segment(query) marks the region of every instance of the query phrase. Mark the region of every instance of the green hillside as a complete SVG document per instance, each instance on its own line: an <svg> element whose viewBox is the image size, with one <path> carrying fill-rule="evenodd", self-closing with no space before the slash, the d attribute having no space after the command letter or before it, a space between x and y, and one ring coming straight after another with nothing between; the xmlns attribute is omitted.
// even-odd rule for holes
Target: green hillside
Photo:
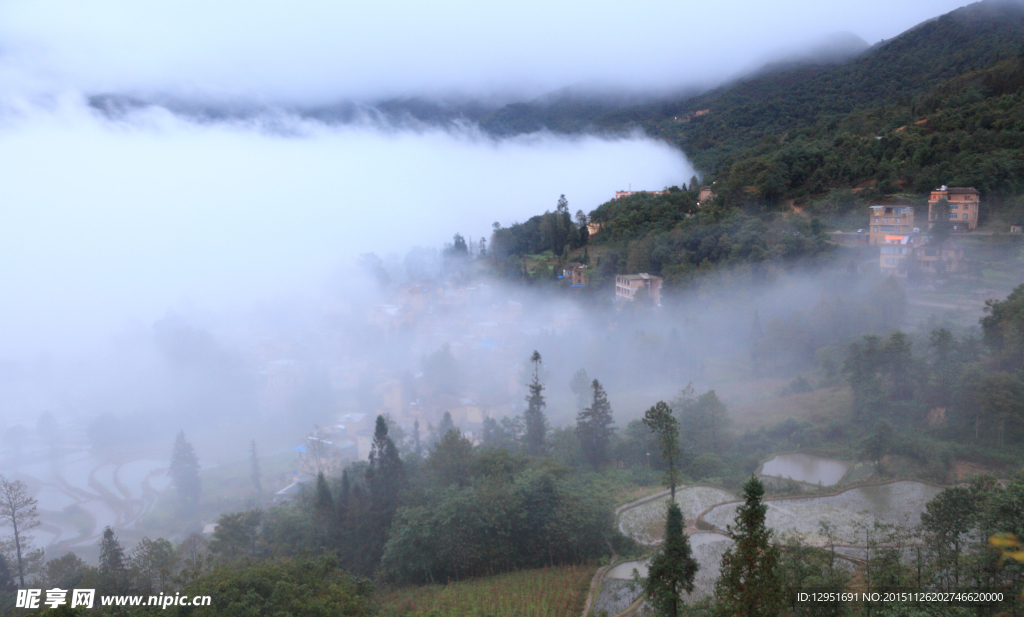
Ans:
<svg viewBox="0 0 1024 617"><path fill-rule="evenodd" d="M482 127L498 135L546 129L561 132L592 130L618 132L639 128L682 149L708 178L728 182L729 200L762 200L771 204L782 199L826 195L830 190L867 182L884 192L920 192L941 184L970 184L986 193L1015 194L1024 186L1019 89L1024 81L1021 64L1024 47L1024 4L986 0L930 20L839 65L802 64L773 69L696 96L623 107L602 104L597 100L566 96L551 102L510 104L481 119Z"/></svg>

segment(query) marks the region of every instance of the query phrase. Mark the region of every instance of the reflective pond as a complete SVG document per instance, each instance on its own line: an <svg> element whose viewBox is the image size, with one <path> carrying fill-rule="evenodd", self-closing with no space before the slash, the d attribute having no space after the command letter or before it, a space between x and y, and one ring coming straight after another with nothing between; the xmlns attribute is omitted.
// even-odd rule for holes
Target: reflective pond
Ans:
<svg viewBox="0 0 1024 617"><path fill-rule="evenodd" d="M851 463L804 454L794 453L779 455L764 464L760 475L788 478L798 481L825 486L831 486L837 484L851 467Z"/></svg>

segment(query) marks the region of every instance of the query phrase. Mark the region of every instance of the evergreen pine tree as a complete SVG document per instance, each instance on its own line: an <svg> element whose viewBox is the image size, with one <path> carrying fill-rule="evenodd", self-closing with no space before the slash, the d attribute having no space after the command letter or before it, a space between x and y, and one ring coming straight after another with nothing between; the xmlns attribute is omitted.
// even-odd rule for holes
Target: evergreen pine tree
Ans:
<svg viewBox="0 0 1024 617"><path fill-rule="evenodd" d="M543 412L546 405L543 393L544 388L539 379L539 370L542 360L539 352L535 350L530 359L534 366L533 380L529 385L530 394L526 398L528 407L524 415L525 429L526 429L524 439L529 454L538 455L544 454L547 422Z"/></svg>
<svg viewBox="0 0 1024 617"><path fill-rule="evenodd" d="M108 593L116 593L124 591L126 579L127 564L125 559L124 550L110 526L106 526L102 534L100 550L99 569L104 591Z"/></svg>
<svg viewBox="0 0 1024 617"><path fill-rule="evenodd" d="M367 479L375 507L393 511L397 504L398 494L404 482L404 469L396 446L388 435L388 427L384 417L379 415L376 422L374 438L369 456L370 465L367 471Z"/></svg>
<svg viewBox="0 0 1024 617"><path fill-rule="evenodd" d="M436 441L440 441L450 431L455 428L453 420L449 411L446 411L443 416L442 419L437 428Z"/></svg>
<svg viewBox="0 0 1024 617"><path fill-rule="evenodd" d="M677 617L680 613L683 592L692 593L694 586L694 578L700 566L693 557L689 540L685 533L683 515L676 501L670 501L668 508L664 542L652 559L648 571L648 575L643 581L644 590L650 603L654 606L657 614L669 617Z"/></svg>
<svg viewBox="0 0 1024 617"><path fill-rule="evenodd" d="M593 401L591 406L578 413L576 431L579 437L581 447L586 457L592 466L599 467L607 462L607 450L608 444L614 431L614 423L611 407L604 390L598 380L594 379L591 385L593 392Z"/></svg>
<svg viewBox="0 0 1024 617"><path fill-rule="evenodd" d="M767 506L763 504L764 486L754 475L744 486L744 504L738 508L735 522L726 529L736 542L723 554L720 570L720 578L716 584L717 614L723 617L776 617L784 604L784 582L782 576L780 549L771 543L772 534L765 524Z"/></svg>
<svg viewBox="0 0 1024 617"><path fill-rule="evenodd" d="M319 472L317 476L314 499L314 507L317 517L325 520L334 509L334 500L323 472Z"/></svg>
<svg viewBox="0 0 1024 617"><path fill-rule="evenodd" d="M179 431L174 446L168 474L171 476L173 484L184 502L194 504L198 502L201 494L201 484L199 476L199 465L192 446L186 439L183 431Z"/></svg>
<svg viewBox="0 0 1024 617"><path fill-rule="evenodd" d="M591 381L585 369L580 368L574 375L570 383L570 388L575 395L576 399L576 405L578 413L585 409L590 398L591 392Z"/></svg>
<svg viewBox="0 0 1024 617"><path fill-rule="evenodd" d="M340 555L344 556L352 551L352 525L354 521L352 502L352 488L349 474L346 468L342 474L340 490L336 502L336 511L335 536Z"/></svg>
<svg viewBox="0 0 1024 617"><path fill-rule="evenodd" d="M369 466L365 473L370 495L368 516L361 516L359 532L360 537L356 539L357 549L361 554L361 571L369 575L379 567L380 560L394 514L399 504L399 494L404 484L405 474L403 465L396 446L388 435L388 427L384 417L380 414L377 418L373 442L369 456Z"/></svg>
<svg viewBox="0 0 1024 617"><path fill-rule="evenodd" d="M0 553L0 593L14 592L17 589L17 585L13 573L9 567L6 559L2 553Z"/></svg>
<svg viewBox="0 0 1024 617"><path fill-rule="evenodd" d="M671 500L675 501L675 489L678 478L678 463L680 458L679 435L679 423L673 415L670 406L663 401L659 401L647 411L642 421L645 427L657 436L662 458L667 465L666 478L671 488Z"/></svg>
<svg viewBox="0 0 1024 617"><path fill-rule="evenodd" d="M335 509L334 500L323 472L319 472L317 476L313 505L316 523L322 541L326 542L330 535L330 528L334 520L334 511Z"/></svg>
<svg viewBox="0 0 1024 617"><path fill-rule="evenodd" d="M422 458L422 448L420 436L420 427L418 419L414 421L414 430L413 439L414 451L417 458Z"/></svg>
<svg viewBox="0 0 1024 617"><path fill-rule="evenodd" d="M261 479L262 475L257 454L255 441L253 439L251 443L250 462L250 471L251 479L256 495L257 504L262 501L262 484Z"/></svg>

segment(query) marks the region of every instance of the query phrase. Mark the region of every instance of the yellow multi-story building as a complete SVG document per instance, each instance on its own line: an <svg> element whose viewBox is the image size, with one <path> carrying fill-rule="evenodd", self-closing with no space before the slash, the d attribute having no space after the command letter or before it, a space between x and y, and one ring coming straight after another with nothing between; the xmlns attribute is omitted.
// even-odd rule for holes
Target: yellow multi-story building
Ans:
<svg viewBox="0 0 1024 617"><path fill-rule="evenodd" d="M950 227L952 231L968 231L973 230L977 227L980 204L980 192L971 187L949 187L944 186L932 191L929 197L929 224L934 223L937 219L938 215L936 206L941 199L945 198L949 204L950 209L949 214Z"/></svg>
<svg viewBox="0 0 1024 617"><path fill-rule="evenodd" d="M869 245L878 245L900 240L914 233L914 207L902 205L874 205L870 207L869 224Z"/></svg>

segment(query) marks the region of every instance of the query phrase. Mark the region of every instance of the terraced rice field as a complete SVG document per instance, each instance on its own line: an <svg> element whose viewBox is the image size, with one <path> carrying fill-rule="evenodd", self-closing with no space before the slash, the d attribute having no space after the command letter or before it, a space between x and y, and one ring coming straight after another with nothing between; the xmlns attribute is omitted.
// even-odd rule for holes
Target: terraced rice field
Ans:
<svg viewBox="0 0 1024 617"><path fill-rule="evenodd" d="M862 546L865 541L865 529L871 528L875 522L894 525L916 525L926 505L941 489L918 482L904 481L889 484L851 489L833 496L813 497L767 501L766 524L778 533L795 533L810 545L825 545L825 539L820 533L820 520L828 521L836 533L837 543ZM704 516L704 520L723 530L734 522L738 502L716 506Z"/></svg>
<svg viewBox="0 0 1024 617"><path fill-rule="evenodd" d="M619 518L619 529L625 534L644 544L653 544L661 540L664 529L666 508L669 500L668 495L623 511ZM695 519L700 513L715 504L735 500L736 496L724 489L702 486L677 488L676 499L687 521Z"/></svg>
<svg viewBox="0 0 1024 617"><path fill-rule="evenodd" d="M696 602L713 594L715 584L719 576L719 570L722 554L733 544L732 540L719 534L709 533L697 533L690 536L691 547L695 558L700 566L694 581L694 591L685 598L689 602ZM604 586L598 602L600 606L619 606L614 597L615 591L630 599L620 611L639 597L639 590L633 589L624 583L632 578L632 572L635 568L641 577L647 575L648 559L621 563L606 574L605 582L612 581L623 581L620 585L613 584L606 595ZM609 614L614 614L609 609Z"/></svg>
<svg viewBox="0 0 1024 617"><path fill-rule="evenodd" d="M11 477L26 482L30 495L37 499L41 526L33 532L35 546L45 548L53 546L68 548L95 545L104 527L108 525L117 530L130 528L153 506L158 491L165 489L170 481L166 474L167 461L139 460L122 464L99 461L81 450L44 461L12 465Z"/></svg>
<svg viewBox="0 0 1024 617"><path fill-rule="evenodd" d="M826 542L820 531L820 521L827 520L834 530L837 543L857 547L865 545L865 529L873 529L875 522L889 525L914 526L925 506L942 489L918 482L902 481L883 485L855 488L833 495L767 501L767 524L779 534L796 534L809 544L823 546ZM708 487L688 487L677 490L677 499L687 519L691 520L710 507L703 520L723 530L734 521L739 503L733 495L725 490ZM691 547L700 567L695 580L695 591L686 598L690 603L713 595L722 555L732 543L731 539L715 533L695 533L690 536ZM618 564L606 574L594 607L598 614L603 610L612 615L622 611L639 597L641 591L630 583L635 568L641 577L647 574L647 559ZM667 496L644 503L619 513L619 526L624 533L645 544L654 544L663 534ZM864 548L837 548L835 553L857 559L864 559ZM910 564L916 554L911 547L903 551L903 562ZM840 558L839 566L853 573L854 563Z"/></svg>

